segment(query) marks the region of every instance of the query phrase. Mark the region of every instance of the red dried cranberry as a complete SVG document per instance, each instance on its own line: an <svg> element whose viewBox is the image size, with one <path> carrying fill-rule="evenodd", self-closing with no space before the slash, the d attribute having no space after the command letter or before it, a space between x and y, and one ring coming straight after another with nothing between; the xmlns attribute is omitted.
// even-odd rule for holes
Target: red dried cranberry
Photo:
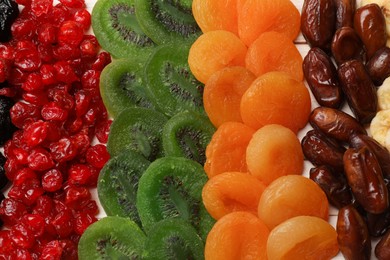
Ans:
<svg viewBox="0 0 390 260"><path fill-rule="evenodd" d="M58 82L56 78L56 69L50 64L43 64L40 69L40 73L42 77L42 82L45 86L57 83Z"/></svg>
<svg viewBox="0 0 390 260"><path fill-rule="evenodd" d="M38 41L43 44L46 45L55 44L57 41L57 27L52 24L48 23L45 23L38 28Z"/></svg>
<svg viewBox="0 0 390 260"><path fill-rule="evenodd" d="M26 165L28 162L27 158L28 158L29 153L25 150L21 148L16 147L12 149L12 155L8 155L11 156L13 156L16 160L18 164L22 165Z"/></svg>
<svg viewBox="0 0 390 260"><path fill-rule="evenodd" d="M38 73L33 73L29 74L26 80L22 85L22 89L28 92L31 92L43 90L44 86L42 80L42 76Z"/></svg>
<svg viewBox="0 0 390 260"><path fill-rule="evenodd" d="M108 140L108 136L110 131L110 127L113 121L111 119L109 120L99 120L96 126L96 131L95 133L98 140L100 142L105 144Z"/></svg>
<svg viewBox="0 0 390 260"><path fill-rule="evenodd" d="M10 77L8 78L8 82L13 85L18 85L23 83L26 79L28 75L29 74L17 67L12 67L10 74Z"/></svg>
<svg viewBox="0 0 390 260"><path fill-rule="evenodd" d="M61 3L66 6L72 8L83 8L85 7L85 3L84 0L60 0Z"/></svg>
<svg viewBox="0 0 390 260"><path fill-rule="evenodd" d="M22 94L22 98L27 102L38 106L41 106L48 102L47 96L45 92L43 91L37 91L37 92L30 93L32 92L25 92Z"/></svg>
<svg viewBox="0 0 390 260"><path fill-rule="evenodd" d="M59 45L57 45L53 50L53 54L54 58L61 61L62 60L72 60L77 59L81 57L81 52L78 46L73 46L69 44L64 44L66 43Z"/></svg>
<svg viewBox="0 0 390 260"><path fill-rule="evenodd" d="M92 174L92 172L90 168L87 165L83 164L73 164L68 171L69 184L83 185L87 184Z"/></svg>
<svg viewBox="0 0 390 260"><path fill-rule="evenodd" d="M46 138L48 130L48 126L47 122L40 120L31 124L26 127L23 133L23 138L27 145L32 147L42 143Z"/></svg>
<svg viewBox="0 0 390 260"><path fill-rule="evenodd" d="M22 185L27 182L28 179L38 179L38 177L37 175L32 169L28 168L22 168L16 173L15 178L13 181L14 186L18 186Z"/></svg>
<svg viewBox="0 0 390 260"><path fill-rule="evenodd" d="M76 115L79 117L85 114L88 110L91 100L91 98L85 91L81 90L75 93L76 112Z"/></svg>
<svg viewBox="0 0 390 260"><path fill-rule="evenodd" d="M82 235L86 228L87 228L93 223L97 221L97 218L91 215L84 212L78 212L75 218L75 225L74 229L77 234Z"/></svg>
<svg viewBox="0 0 390 260"><path fill-rule="evenodd" d="M18 18L13 24L11 28L12 34L13 37L17 40L27 39L31 39L35 33L35 28L36 28L33 20L31 19L22 19Z"/></svg>
<svg viewBox="0 0 390 260"><path fill-rule="evenodd" d="M1 254L6 253L8 254L14 251L15 249L13 246L12 241L10 237L10 230L0 230L0 252ZM3 259L1 256L0 259ZM3 258L6 259L8 258Z"/></svg>
<svg viewBox="0 0 390 260"><path fill-rule="evenodd" d="M79 45L83 38L84 32L83 34L83 30L75 21L69 20L64 22L63 22L59 29L58 34L58 42L61 44L68 44L74 46L75 46Z"/></svg>
<svg viewBox="0 0 390 260"><path fill-rule="evenodd" d="M72 209L81 210L89 201L91 197L91 194L88 188L80 186L77 186L71 185L66 191L65 201L66 205L72 208Z"/></svg>
<svg viewBox="0 0 390 260"><path fill-rule="evenodd" d="M12 122L16 127L21 128L23 128L27 123L27 125L40 119L41 118L40 111L39 107L35 105L26 103L19 101L15 103L15 104L10 110L10 114Z"/></svg>
<svg viewBox="0 0 390 260"><path fill-rule="evenodd" d="M64 210L57 213L53 219L50 224L55 228L55 230L59 237L64 238L68 237L73 231L73 216L71 210L67 209L69 210Z"/></svg>
<svg viewBox="0 0 390 260"><path fill-rule="evenodd" d="M79 155L81 155L85 153L89 147L90 145L90 141L91 141L88 135L80 133L81 134L77 134L71 137L71 139L73 143L77 148L77 151Z"/></svg>
<svg viewBox="0 0 390 260"><path fill-rule="evenodd" d="M82 211L86 213L91 215L95 215L99 213L99 209L95 200L89 200L89 202L87 202L87 204L83 207Z"/></svg>
<svg viewBox="0 0 390 260"><path fill-rule="evenodd" d="M59 61L54 64L54 68L56 69L56 79L61 82L67 83L69 84L73 82L78 81L78 78L71 66L65 61Z"/></svg>
<svg viewBox="0 0 390 260"><path fill-rule="evenodd" d="M42 61L42 63L50 63L54 62L54 49L53 45L48 45L38 44L37 48L41 59Z"/></svg>
<svg viewBox="0 0 390 260"><path fill-rule="evenodd" d="M45 191L52 192L56 191L60 189L61 189L63 181L63 177L61 172L57 169L51 169L44 174L42 178L42 186Z"/></svg>
<svg viewBox="0 0 390 260"><path fill-rule="evenodd" d="M73 20L80 25L84 30L88 30L90 28L91 24L91 15L86 9L82 9L77 11L76 11L73 16Z"/></svg>
<svg viewBox="0 0 390 260"><path fill-rule="evenodd" d="M33 260L33 258L29 251L25 249L21 249L20 248L16 249L15 255L16 259L21 260Z"/></svg>
<svg viewBox="0 0 390 260"><path fill-rule="evenodd" d="M84 37L84 39L80 44L81 55L83 58L92 59L96 57L99 51L100 47L95 37Z"/></svg>
<svg viewBox="0 0 390 260"><path fill-rule="evenodd" d="M50 216L52 213L54 208L54 204L53 200L49 197L45 195L43 195L37 199L36 203L32 211L33 214L38 214L45 218L46 217Z"/></svg>
<svg viewBox="0 0 390 260"><path fill-rule="evenodd" d="M30 72L38 70L41 65L42 61L41 60L40 55L37 49L24 49L16 52L15 56L14 65L24 71L26 71Z"/></svg>
<svg viewBox="0 0 390 260"><path fill-rule="evenodd" d="M7 158L7 160L5 163L4 168L6 173L6 177L10 180L12 181L14 179L17 172L19 170L23 168L23 165L18 162L15 158Z"/></svg>
<svg viewBox="0 0 390 260"><path fill-rule="evenodd" d="M63 131L60 125L59 125L54 122L47 121L48 127L48 131L47 135L46 140L50 142L55 142L59 140L62 136L63 135Z"/></svg>
<svg viewBox="0 0 390 260"><path fill-rule="evenodd" d="M74 102L74 97L71 95L66 91L62 89L53 89L50 93L49 95L52 100L60 106L66 110L71 111L69 110L73 109L75 101Z"/></svg>
<svg viewBox="0 0 390 260"><path fill-rule="evenodd" d="M37 18L38 17L48 14L51 10L53 6L53 0L33 0L31 4L31 10Z"/></svg>
<svg viewBox="0 0 390 260"><path fill-rule="evenodd" d="M20 218L21 217L26 214L27 214L27 208L23 203L18 201L11 198L5 198L0 204L0 216L2 220L3 220L5 225L9 226L17 223Z"/></svg>
<svg viewBox="0 0 390 260"><path fill-rule="evenodd" d="M45 228L45 221L43 217L41 215L37 214L27 214L22 217L20 221L23 224L30 230L33 232L34 237L39 237L43 235Z"/></svg>
<svg viewBox="0 0 390 260"><path fill-rule="evenodd" d="M74 159L77 154L77 148L69 138L63 138L58 141L50 144L49 147L52 157L55 161L60 162L70 161L70 160Z"/></svg>
<svg viewBox="0 0 390 260"><path fill-rule="evenodd" d="M93 70L87 70L83 75L81 79L82 87L85 89L99 89L100 73L99 71Z"/></svg>
<svg viewBox="0 0 390 260"><path fill-rule="evenodd" d="M105 145L99 144L92 146L87 150L86 155L86 159L88 163L95 167L99 169L103 168L103 167L110 158L110 156Z"/></svg>
<svg viewBox="0 0 390 260"><path fill-rule="evenodd" d="M111 62L111 57L109 53L107 52L102 52L98 54L97 58L93 64L92 64L91 68L92 70L101 71Z"/></svg>
<svg viewBox="0 0 390 260"><path fill-rule="evenodd" d="M0 83L7 81L10 77L11 73L11 66L12 66L10 61L3 58L0 58Z"/></svg>
<svg viewBox="0 0 390 260"><path fill-rule="evenodd" d="M12 240L15 247L20 248L26 249L30 248L34 245L35 241L33 232L27 228L24 224L20 223L18 223L11 227L11 232L10 236Z"/></svg>
<svg viewBox="0 0 390 260"><path fill-rule="evenodd" d="M56 103L54 102L49 102L42 107L41 114L43 119L48 120L64 122L67 119L68 115L68 111L64 109Z"/></svg>
<svg viewBox="0 0 390 260"><path fill-rule="evenodd" d="M15 50L13 46L9 44L0 44L0 58L1 58L13 61L12 60L14 59Z"/></svg>
<svg viewBox="0 0 390 260"><path fill-rule="evenodd" d="M60 260L63 253L63 249L59 241L57 240L53 240L46 244L43 248L42 253L39 259L42 260Z"/></svg>
<svg viewBox="0 0 390 260"><path fill-rule="evenodd" d="M37 147L39 148L34 148L30 153L28 157L28 166L32 169L38 171L44 171L49 169L53 167L55 164L52 159L51 155L47 150Z"/></svg>

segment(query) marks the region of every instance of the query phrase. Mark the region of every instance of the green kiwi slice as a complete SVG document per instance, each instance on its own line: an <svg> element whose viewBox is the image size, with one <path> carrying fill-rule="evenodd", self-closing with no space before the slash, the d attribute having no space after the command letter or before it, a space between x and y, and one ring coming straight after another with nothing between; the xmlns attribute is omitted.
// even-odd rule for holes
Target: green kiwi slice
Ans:
<svg viewBox="0 0 390 260"><path fill-rule="evenodd" d="M136 223L127 218L109 216L99 220L88 227L80 238L78 246L78 256L80 260L88 260L95 259L93 260L108 259L141 259L142 255L143 255L146 241L146 236Z"/></svg>
<svg viewBox="0 0 390 260"><path fill-rule="evenodd" d="M98 0L94 6L92 12L92 26L94 33L103 49L109 52L113 57L118 58L132 57L139 54L140 52L147 56L149 55L156 45L142 30L136 18L136 10L134 0Z"/></svg>
<svg viewBox="0 0 390 260"><path fill-rule="evenodd" d="M164 157L158 159L151 163L140 179L137 194L137 207L143 227L146 232L150 231L153 224L164 219L171 218L180 218L190 222L194 226L198 233L202 238L206 237L213 224L213 220L204 207L201 198L202 189L207 180L207 178L202 166L197 162L181 157Z"/></svg>
<svg viewBox="0 0 390 260"><path fill-rule="evenodd" d="M153 161L163 155L162 142L162 129L167 120L167 118L162 114L154 110L143 108L129 108L122 111L113 122L111 126L107 144L107 149L111 156L113 157L117 155L122 151L127 149L132 150L140 154L150 161Z"/></svg>
<svg viewBox="0 0 390 260"><path fill-rule="evenodd" d="M104 103L110 115L114 118L124 109L132 107L138 107L153 108L153 105L145 91L145 84L143 79L144 71L143 73L144 65L141 61L140 63L137 58L123 59L114 60L102 70L100 81L100 92Z"/></svg>
<svg viewBox="0 0 390 260"><path fill-rule="evenodd" d="M193 112L188 111L179 113L168 120L163 129L162 139L164 152L166 156L184 157L198 162L203 165L206 159L205 150L210 141L215 130L215 128L206 116L203 116Z"/></svg>
<svg viewBox="0 0 390 260"><path fill-rule="evenodd" d="M187 110L205 114L203 106L203 84L196 80L189 68L187 61L189 48L185 45L180 46L174 45L166 45L160 47L152 54L145 67L145 77L146 87L152 100L156 108L167 115L172 116L180 112Z"/></svg>
<svg viewBox="0 0 390 260"><path fill-rule="evenodd" d="M137 194L139 178L147 168L149 166L150 162L136 152L129 150L125 150L116 156L111 158L105 165L100 172L97 187L98 197L103 208L108 216L115 216L128 217L141 227L141 223L136 206L136 194Z"/></svg>
<svg viewBox="0 0 390 260"><path fill-rule="evenodd" d="M196 22L192 14L192 0L135 0L136 11L137 9L136 15L140 25L145 33L158 44L164 44L174 42L180 43L184 41L192 42L202 33Z"/></svg>
<svg viewBox="0 0 390 260"><path fill-rule="evenodd" d="M156 223L153 227L148 235L145 247L144 260L170 260L185 259L204 260L204 244L203 242L192 225L186 221L179 219L166 219Z"/></svg>

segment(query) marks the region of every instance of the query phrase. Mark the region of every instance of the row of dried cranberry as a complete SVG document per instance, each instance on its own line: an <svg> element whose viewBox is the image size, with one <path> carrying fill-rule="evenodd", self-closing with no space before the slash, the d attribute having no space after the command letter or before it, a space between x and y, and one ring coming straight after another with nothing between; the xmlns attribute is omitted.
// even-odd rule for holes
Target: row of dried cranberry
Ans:
<svg viewBox="0 0 390 260"><path fill-rule="evenodd" d="M12 41L0 45L0 82L7 85L0 90L0 94L12 97L16 102L10 111L11 121L17 128L12 137L4 146L6 161L4 166L7 178L12 182L7 195L0 203L0 219L5 223L0 233L0 258L15 259L77 259L77 243L84 230L95 221L99 210L96 201L92 198L90 189L96 186L99 172L109 158L105 145L111 123L99 93L99 85L100 71L112 60L107 52L100 52L100 47L95 37L87 34L91 24L91 17L85 6L84 0L60 0L59 4L53 5L53 0L17 0L18 5L23 5L21 13L11 27Z"/></svg>

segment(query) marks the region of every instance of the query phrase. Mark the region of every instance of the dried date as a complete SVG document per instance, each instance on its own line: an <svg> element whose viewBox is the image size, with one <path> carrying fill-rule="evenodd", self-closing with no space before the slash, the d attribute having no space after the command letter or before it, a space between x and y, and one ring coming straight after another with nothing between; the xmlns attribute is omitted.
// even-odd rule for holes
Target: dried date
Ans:
<svg viewBox="0 0 390 260"><path fill-rule="evenodd" d="M379 49L367 63L366 66L368 73L370 76L373 82L376 86L380 86L387 77L390 77L390 48L386 47Z"/></svg>
<svg viewBox="0 0 390 260"><path fill-rule="evenodd" d="M353 194L359 204L368 212L376 214L384 212L389 206L388 192L379 163L373 152L366 146L360 148L348 148L344 154L344 167L349 186L350 186Z"/></svg>
<svg viewBox="0 0 390 260"><path fill-rule="evenodd" d="M340 250L346 260L369 260L371 256L371 242L370 237L367 226L364 220L357 210L351 205L349 205L344 207L339 210L337 222L336 226L336 230L338 235L338 242Z"/></svg>
<svg viewBox="0 0 390 260"><path fill-rule="evenodd" d="M303 60L303 71L308 84L315 98L320 105L323 106L335 108L339 108L343 101L343 93L339 84L337 76L337 71L329 56L322 50L317 47L315 47L310 49L310 50Z"/></svg>
<svg viewBox="0 0 390 260"><path fill-rule="evenodd" d="M301 30L303 35L311 47L318 47L324 50L329 50L331 41L335 30L336 22L336 7L333 0L305 0L303 4L301 16Z"/></svg>
<svg viewBox="0 0 390 260"><path fill-rule="evenodd" d="M354 14L356 7L356 0L335 0L336 12L336 29L338 29L342 27L353 27L353 20Z"/></svg>
<svg viewBox="0 0 390 260"><path fill-rule="evenodd" d="M341 27L336 31L332 41L331 48L332 54L338 64L341 64L347 61L355 59L363 60L365 51L363 44L359 37L355 31L355 30L350 27Z"/></svg>
<svg viewBox="0 0 390 260"><path fill-rule="evenodd" d="M380 240L376 246L375 249L375 256L380 260L386 260L390 259L390 230L385 233L385 234Z"/></svg>
<svg viewBox="0 0 390 260"><path fill-rule="evenodd" d="M309 118L309 122L314 128L328 136L337 140L345 142L349 142L349 140L353 135L358 134L367 134L365 129L355 118L348 114L343 111L332 108L322 107L316 107L311 113Z"/></svg>
<svg viewBox="0 0 390 260"><path fill-rule="evenodd" d="M376 3L365 5L357 9L354 15L354 28L359 36L363 42L365 46L367 54L367 58L369 59L373 56L375 52L381 48L386 46L387 37L386 30L386 23L385 18L380 8Z"/></svg>
<svg viewBox="0 0 390 260"><path fill-rule="evenodd" d="M342 64L338 69L338 74L339 80L347 101L352 111L356 117L359 122L363 124L369 123L376 114L378 103L377 94L375 86L366 70L362 61L358 60L351 60Z"/></svg>

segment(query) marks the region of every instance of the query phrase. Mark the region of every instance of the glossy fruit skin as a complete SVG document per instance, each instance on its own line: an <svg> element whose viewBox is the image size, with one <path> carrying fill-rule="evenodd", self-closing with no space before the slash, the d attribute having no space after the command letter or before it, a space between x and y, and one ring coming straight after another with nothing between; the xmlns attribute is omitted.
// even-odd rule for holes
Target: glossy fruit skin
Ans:
<svg viewBox="0 0 390 260"><path fill-rule="evenodd" d="M376 86L380 86L386 78L390 76L390 48L388 47L384 47L375 52L375 53L367 63L366 66L368 72L373 82Z"/></svg>
<svg viewBox="0 0 390 260"><path fill-rule="evenodd" d="M15 21L19 14L19 10L18 5L14 0L1 0L0 3L0 42L6 42L10 40L12 36L11 33L11 27L14 21Z"/></svg>
<svg viewBox="0 0 390 260"><path fill-rule="evenodd" d="M364 48L363 44L358 35L354 29L350 27L340 27L335 33L331 45L331 49L333 56L338 64L341 64L349 60L355 59L364 60Z"/></svg>
<svg viewBox="0 0 390 260"><path fill-rule="evenodd" d="M356 7L356 0L335 0L336 10L336 29L347 26L349 27L353 27L353 17Z"/></svg>

